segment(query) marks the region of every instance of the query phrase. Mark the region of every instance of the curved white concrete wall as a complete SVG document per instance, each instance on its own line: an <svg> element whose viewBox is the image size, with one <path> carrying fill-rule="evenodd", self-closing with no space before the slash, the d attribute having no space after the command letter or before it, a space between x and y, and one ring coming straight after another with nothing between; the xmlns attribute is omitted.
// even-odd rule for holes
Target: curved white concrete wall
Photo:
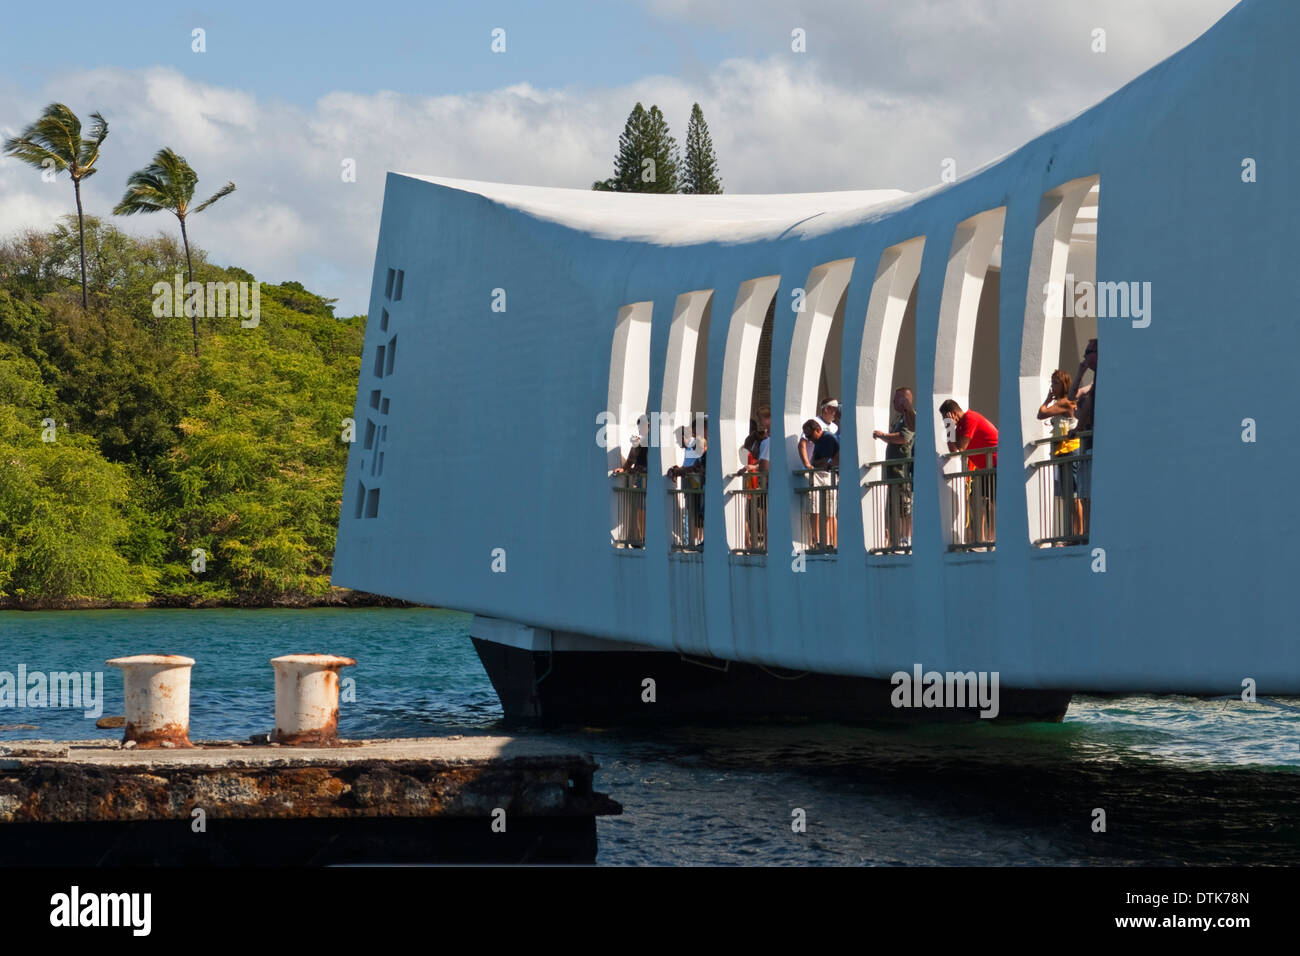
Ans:
<svg viewBox="0 0 1300 956"><path fill-rule="evenodd" d="M1234 693L1251 677L1263 693L1300 692L1300 645L1295 641L1289 575L1300 520L1289 503L1300 452L1289 425L1288 398L1300 345L1291 286L1300 130L1290 117L1300 89L1300 5L1286 0L1247 0L1201 40L1094 108L963 181L912 199L710 236L701 216L689 241L623 238L554 221L504 195L392 174L385 196L371 314L390 308L391 329L368 328L356 418L383 417L387 432L383 477L370 479L368 453L354 445L343 498L349 506L361 483L383 490L373 518L343 508L335 570L336 583L576 633L800 669L883 676L921 661L927 668L998 670L1005 686ZM1095 176L1104 186L1096 267L1099 281L1151 282L1154 307L1147 326L1103 318L1090 547L1032 549L1024 480L999 481L999 546L993 554L951 554L943 546L938 468L916 467L914 555L868 558L861 511L841 499L838 557L812 559L797 573L787 552L737 559L726 551L723 486L748 422L753 360L766 306L776 295L772 406L784 410L797 329L789 292L816 268L850 258L856 263L845 298L841 378L847 395L842 460L873 461L858 415L881 415L881 374L864 383L864 349L880 348L888 306L872 304L886 253L925 236L916 295L917 398L922 409L961 389L959 364L940 332L953 238L969 220L1003 209L998 350L1004 445L1026 439L1028 385L1051 361L1047 330L1025 327L1042 266L1044 196ZM636 387L659 395L678 296L710 289L723 314L708 327L708 413L718 425L708 482L704 555L670 555L662 494L648 494L645 551L609 547L607 453L595 443L595 415L611 406L611 346L621 308L648 303L648 371ZM777 512L791 498L789 449L774 442L771 493ZM392 375L373 376L372 357L398 333L403 343ZM919 415L917 449L942 448L934 416ZM403 300L390 305L383 295L387 268L405 270ZM386 417L368 408L373 389L392 401ZM508 311L492 311L492 289L508 290ZM1024 467L1014 453L999 459L1004 475ZM650 474L662 474L662 448L651 449ZM1241 441L1245 418L1256 421L1257 441ZM1257 163L1257 182L1242 181L1244 159ZM506 553L505 573L492 571L496 548ZM890 278L887 304L904 295ZM639 197L623 196L631 220Z"/></svg>

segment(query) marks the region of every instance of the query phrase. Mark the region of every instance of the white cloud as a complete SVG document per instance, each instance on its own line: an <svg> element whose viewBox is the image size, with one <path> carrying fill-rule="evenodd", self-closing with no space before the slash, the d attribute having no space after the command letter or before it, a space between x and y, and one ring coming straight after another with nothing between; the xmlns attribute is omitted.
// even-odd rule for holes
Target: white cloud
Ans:
<svg viewBox="0 0 1300 956"><path fill-rule="evenodd" d="M200 196L233 179L239 191L192 221L192 237L218 261L241 265L269 282L295 278L321 294L340 297L341 315L366 309L385 171L390 169L474 179L584 188L610 173L618 135L633 101L659 103L680 143L692 101L700 101L710 125L728 192L789 192L855 188L924 188L936 182L943 158L956 157L960 172L969 171L1088 106L1190 40L1232 5L1231 0L1098 0L1089 6L1025 0L910 0L906 3L832 2L797 16L776 0L753 0L741 24L733 6L714 0L647 0L663 16L737 29L754 42L750 55L718 64L698 81L652 76L623 87L543 89L524 84L483 92L436 96L332 92L307 109L192 80L171 69L98 69L52 77L37 97L0 88L0 127L21 128L52 98L68 103L83 116L99 108L111 124L99 173L85 184L87 208L104 216L117 200L126 176L165 144L185 155L200 174ZM0 235L24 226L44 226L73 206L67 180L43 185L35 171L0 158ZM170 216L117 220L134 233L176 229ZM789 52L789 29L807 28L809 52L802 57ZM1094 25L1108 28L1108 54L1091 54L1088 43ZM342 182L341 162L355 159L358 182Z"/></svg>

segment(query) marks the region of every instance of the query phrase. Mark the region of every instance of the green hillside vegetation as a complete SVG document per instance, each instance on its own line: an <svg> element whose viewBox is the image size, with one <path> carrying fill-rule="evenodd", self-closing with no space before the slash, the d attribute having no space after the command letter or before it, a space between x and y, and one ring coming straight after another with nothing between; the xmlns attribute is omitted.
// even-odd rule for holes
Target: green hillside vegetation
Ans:
<svg viewBox="0 0 1300 956"><path fill-rule="evenodd" d="M90 606L108 604L308 604L337 599L329 580L347 451L341 424L352 412L366 318L335 318L332 302L292 282L260 287L260 323L244 329L238 317L197 319L197 344L189 316L155 317L153 285L187 273L186 252L174 237L134 238L88 215L85 220L87 308L83 311L77 219L71 215L50 232L28 231L0 243L0 605L24 607ZM202 250L190 245L197 282L254 282L248 271L209 264ZM195 548L207 554L201 573L191 567Z"/></svg>

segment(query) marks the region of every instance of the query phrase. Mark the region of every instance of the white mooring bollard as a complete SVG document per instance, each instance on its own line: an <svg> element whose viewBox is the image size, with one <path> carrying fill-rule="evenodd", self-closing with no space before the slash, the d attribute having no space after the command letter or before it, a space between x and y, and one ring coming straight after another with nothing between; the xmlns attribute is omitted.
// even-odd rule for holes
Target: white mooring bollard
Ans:
<svg viewBox="0 0 1300 956"><path fill-rule="evenodd" d="M144 748L169 747L191 748L188 733L191 668L195 663L194 659L178 655L137 655L108 660L106 665L121 668L123 673L125 708L125 730L123 740Z"/></svg>
<svg viewBox="0 0 1300 956"><path fill-rule="evenodd" d="M271 660L275 677L275 727L270 739L274 742L289 745L311 745L326 746L337 742L339 684L338 671L344 666L356 666L353 658L321 654L283 655Z"/></svg>

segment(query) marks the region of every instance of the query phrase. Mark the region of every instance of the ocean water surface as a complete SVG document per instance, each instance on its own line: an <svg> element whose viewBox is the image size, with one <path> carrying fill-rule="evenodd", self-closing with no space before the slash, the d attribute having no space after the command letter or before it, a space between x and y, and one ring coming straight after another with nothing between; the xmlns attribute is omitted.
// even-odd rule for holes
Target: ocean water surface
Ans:
<svg viewBox="0 0 1300 956"><path fill-rule="evenodd" d="M624 805L624 815L599 821L599 864L952 865L1061 864L1300 864L1300 700L1204 700L1180 697L1076 698L1061 724L918 726L803 724L531 731L593 754L600 765L595 786ZM122 713L121 672L103 666L107 658L154 651L195 657L191 698L191 739L242 739L271 729L274 693L269 658L287 653L326 652L355 656L356 701L342 706L339 732L351 738L501 733L499 703L468 639L469 615L433 609L0 612L0 671L103 671L106 715ZM75 709L0 707L0 740L118 738ZM1105 812L1106 832L1093 832L1097 808ZM796 833L790 825L802 809L807 832Z"/></svg>

